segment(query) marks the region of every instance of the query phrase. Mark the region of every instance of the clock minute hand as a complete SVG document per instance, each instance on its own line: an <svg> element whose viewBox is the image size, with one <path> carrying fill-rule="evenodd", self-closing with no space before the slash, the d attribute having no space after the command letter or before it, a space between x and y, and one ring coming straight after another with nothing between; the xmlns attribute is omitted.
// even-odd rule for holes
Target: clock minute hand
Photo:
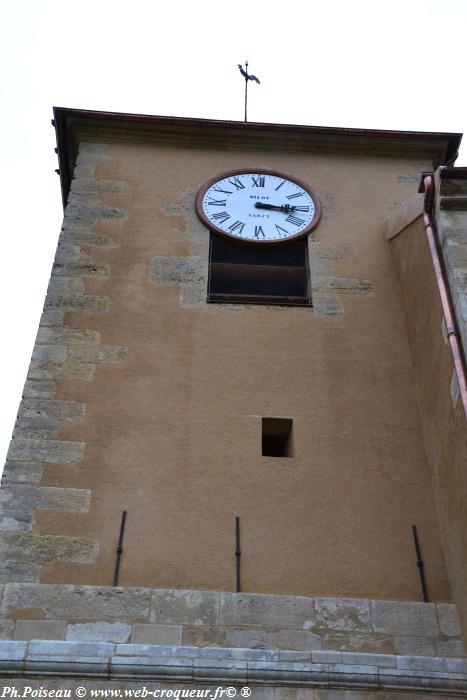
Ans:
<svg viewBox="0 0 467 700"><path fill-rule="evenodd" d="M294 211L295 208L296 207L288 204L282 205L274 205L260 202L256 202L255 205L256 208L266 209L271 210L275 210L285 212L289 212Z"/></svg>

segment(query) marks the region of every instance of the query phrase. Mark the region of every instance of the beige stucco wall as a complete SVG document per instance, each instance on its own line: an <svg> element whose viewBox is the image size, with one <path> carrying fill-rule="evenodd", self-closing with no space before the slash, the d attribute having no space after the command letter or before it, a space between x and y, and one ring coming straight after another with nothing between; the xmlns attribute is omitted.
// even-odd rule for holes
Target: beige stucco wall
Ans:
<svg viewBox="0 0 467 700"><path fill-rule="evenodd" d="M93 376L85 381L58 374L56 399L84 404L84 419L59 423L53 439L85 443L84 458L45 464L41 486L90 490L89 511L37 510L33 533L99 541L99 552L85 559L43 558L41 581L106 585L112 580L121 511L128 510L120 583L124 585L233 590L235 583L235 516L241 517L242 587L245 591L375 598L422 599L410 525L418 525L431 600L449 600L450 595L435 514L399 286L382 226L386 216L415 190L416 173L427 164L400 157L179 148L131 142L82 147L66 221L66 244L79 239L78 261L100 265L105 274L84 277L85 294L106 299L100 312L67 310L64 321L70 328L99 331L102 345L128 348L116 363L97 362ZM242 166L280 169L309 183L323 200L324 215L311 246L315 309L205 305L203 288L208 235L194 215L193 197L200 185L214 174ZM261 457L261 416L285 416L294 418L295 458ZM171 275L169 256L194 259L198 272L189 266ZM121 183L89 194L82 182L91 177L98 183ZM118 210L118 216L82 215L97 205Z"/></svg>

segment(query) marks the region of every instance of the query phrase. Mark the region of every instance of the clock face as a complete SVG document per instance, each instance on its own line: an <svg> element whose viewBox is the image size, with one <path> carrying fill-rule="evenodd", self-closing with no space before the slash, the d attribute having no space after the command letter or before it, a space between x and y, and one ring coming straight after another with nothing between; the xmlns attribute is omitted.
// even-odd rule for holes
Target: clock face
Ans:
<svg viewBox="0 0 467 700"><path fill-rule="evenodd" d="M277 243L308 235L318 224L321 212L318 198L310 187L301 181L276 171L245 169L228 172L211 179L200 189L196 201L196 208L199 218L210 230L223 235L257 244Z"/></svg>

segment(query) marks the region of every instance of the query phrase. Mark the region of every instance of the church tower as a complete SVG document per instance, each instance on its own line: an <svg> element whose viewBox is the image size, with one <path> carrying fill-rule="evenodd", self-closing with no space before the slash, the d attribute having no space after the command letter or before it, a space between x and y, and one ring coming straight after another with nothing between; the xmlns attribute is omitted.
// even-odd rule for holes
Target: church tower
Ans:
<svg viewBox="0 0 467 700"><path fill-rule="evenodd" d="M20 685L27 676L88 679L91 687L129 687L139 679L158 687L232 686L285 697L307 690L309 699L384 700L389 690L404 699L467 693L467 663L457 613L467 631L465 382L466 286L463 258L466 252L467 172L447 166L459 147L459 134L376 131L141 116L59 108L54 113L65 215L42 317L4 474L1 535L3 666ZM443 266L436 275L424 229L431 220ZM445 319L437 287L444 280L454 324Z"/></svg>

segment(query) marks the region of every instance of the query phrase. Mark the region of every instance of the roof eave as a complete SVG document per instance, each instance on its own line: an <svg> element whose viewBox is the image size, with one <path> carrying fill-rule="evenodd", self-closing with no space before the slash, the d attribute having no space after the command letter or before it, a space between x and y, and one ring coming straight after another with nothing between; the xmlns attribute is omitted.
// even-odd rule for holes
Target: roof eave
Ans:
<svg viewBox="0 0 467 700"><path fill-rule="evenodd" d="M307 143L344 149L352 146L370 152L376 148L401 151L408 154L425 150L432 155L434 169L449 162L458 151L462 135L457 133L395 131L266 123L227 121L207 119L144 115L86 110L55 107L54 114L63 204L66 205L76 155L79 130L106 131L110 136L114 133L125 134L130 138L130 134L141 133L178 134L180 138L192 135L205 138L211 134L218 138L250 139L280 143L279 139L284 135L297 146Z"/></svg>

